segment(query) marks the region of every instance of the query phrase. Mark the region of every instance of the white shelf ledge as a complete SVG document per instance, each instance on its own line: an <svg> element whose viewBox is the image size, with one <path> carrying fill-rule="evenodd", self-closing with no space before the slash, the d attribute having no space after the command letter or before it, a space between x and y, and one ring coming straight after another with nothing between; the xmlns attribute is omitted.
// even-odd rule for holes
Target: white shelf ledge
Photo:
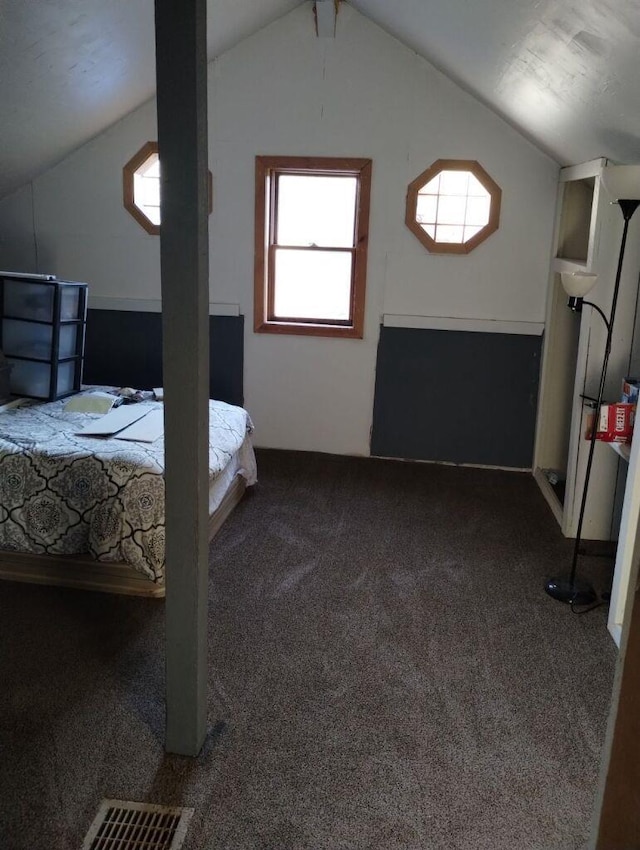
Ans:
<svg viewBox="0 0 640 850"><path fill-rule="evenodd" d="M607 158L597 158L587 162L572 166L565 167L561 169L559 179L561 183L585 179L598 176L601 174L602 169L607 165Z"/></svg>
<svg viewBox="0 0 640 850"><path fill-rule="evenodd" d="M552 266L554 271L559 273L564 272L588 272L589 270L587 262L583 260L556 257L553 260Z"/></svg>
<svg viewBox="0 0 640 850"><path fill-rule="evenodd" d="M631 449L631 445L628 443L623 443L609 442L608 445L621 457L627 462L629 462Z"/></svg>
<svg viewBox="0 0 640 850"><path fill-rule="evenodd" d="M497 333L540 336L544 330L544 322L502 320L429 316L405 315L384 313L382 317L382 323L385 327L474 332Z"/></svg>
<svg viewBox="0 0 640 850"><path fill-rule="evenodd" d="M118 311L162 312L162 301L158 299L134 299L121 297L93 296L89 295L88 304L90 309ZM209 302L209 316L240 316L240 306L237 304Z"/></svg>

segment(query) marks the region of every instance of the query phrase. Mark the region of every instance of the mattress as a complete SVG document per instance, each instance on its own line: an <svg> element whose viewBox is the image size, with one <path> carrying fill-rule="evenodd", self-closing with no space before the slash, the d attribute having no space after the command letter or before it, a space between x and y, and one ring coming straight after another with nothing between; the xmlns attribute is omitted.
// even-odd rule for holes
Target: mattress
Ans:
<svg viewBox="0 0 640 850"><path fill-rule="evenodd" d="M66 412L65 400L0 411L0 550L57 555L87 554L99 561L125 562L155 582L164 581L164 441L162 436L152 443L127 442L111 437L79 436L78 431L97 418L96 414ZM209 449L210 513L217 508L234 478L241 474L250 485L256 481L256 469L250 437L252 426L248 413L242 408L217 401L210 401L209 420ZM139 402L152 409L162 408L159 402Z"/></svg>
<svg viewBox="0 0 640 850"><path fill-rule="evenodd" d="M257 480L257 466L250 433L248 433L237 452L233 454L229 462L218 475L210 479L209 494L209 512L210 516L217 510L229 489L238 475L244 478L247 486L255 484Z"/></svg>

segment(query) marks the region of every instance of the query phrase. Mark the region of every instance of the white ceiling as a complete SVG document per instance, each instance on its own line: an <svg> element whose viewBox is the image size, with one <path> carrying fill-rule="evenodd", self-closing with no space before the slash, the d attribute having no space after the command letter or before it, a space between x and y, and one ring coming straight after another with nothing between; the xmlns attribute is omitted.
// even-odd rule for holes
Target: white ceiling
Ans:
<svg viewBox="0 0 640 850"><path fill-rule="evenodd" d="M561 164L575 164L604 155L622 163L640 163L640 0L393 0L351 0L351 4L426 58L512 123Z"/></svg>
<svg viewBox="0 0 640 850"><path fill-rule="evenodd" d="M0 197L14 190L151 97L155 90L154 0L0 0ZM299 0L208 0L208 53L212 58L297 6Z"/></svg>
<svg viewBox="0 0 640 850"><path fill-rule="evenodd" d="M640 162L640 1L636 0L398 0L350 0L357 9L425 57L508 120L563 165L602 156L624 163ZM12 191L149 98L155 89L153 14L152 0L0 0L0 197ZM209 0L209 57L215 56L298 5L298 0Z"/></svg>

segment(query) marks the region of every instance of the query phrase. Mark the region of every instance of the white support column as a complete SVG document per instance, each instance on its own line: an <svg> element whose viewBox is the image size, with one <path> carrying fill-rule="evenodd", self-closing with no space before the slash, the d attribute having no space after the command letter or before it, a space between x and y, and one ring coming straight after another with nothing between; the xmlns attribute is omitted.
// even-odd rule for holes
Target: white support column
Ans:
<svg viewBox="0 0 640 850"><path fill-rule="evenodd" d="M207 599L208 540L208 242L206 0L155 0L158 137L161 172L161 286L163 314L163 379L165 403L166 563L166 750L196 757L205 739L207 714Z"/></svg>

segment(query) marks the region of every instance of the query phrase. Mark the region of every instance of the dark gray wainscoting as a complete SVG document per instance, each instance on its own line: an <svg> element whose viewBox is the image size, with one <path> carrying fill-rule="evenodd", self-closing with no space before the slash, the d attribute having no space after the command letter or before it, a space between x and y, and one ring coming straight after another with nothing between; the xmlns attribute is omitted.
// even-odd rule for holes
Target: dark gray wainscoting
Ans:
<svg viewBox="0 0 640 850"><path fill-rule="evenodd" d="M378 350L371 448L372 455L436 461L528 468L532 463L542 337L538 336L498 333L396 328L382 326Z"/></svg>
<svg viewBox="0 0 640 850"><path fill-rule="evenodd" d="M161 313L154 312L125 311L90 309L88 313L85 349L84 379L84 383L147 388L162 386L162 340ZM210 316L210 397L239 405L243 405L243 342L244 316Z"/></svg>

